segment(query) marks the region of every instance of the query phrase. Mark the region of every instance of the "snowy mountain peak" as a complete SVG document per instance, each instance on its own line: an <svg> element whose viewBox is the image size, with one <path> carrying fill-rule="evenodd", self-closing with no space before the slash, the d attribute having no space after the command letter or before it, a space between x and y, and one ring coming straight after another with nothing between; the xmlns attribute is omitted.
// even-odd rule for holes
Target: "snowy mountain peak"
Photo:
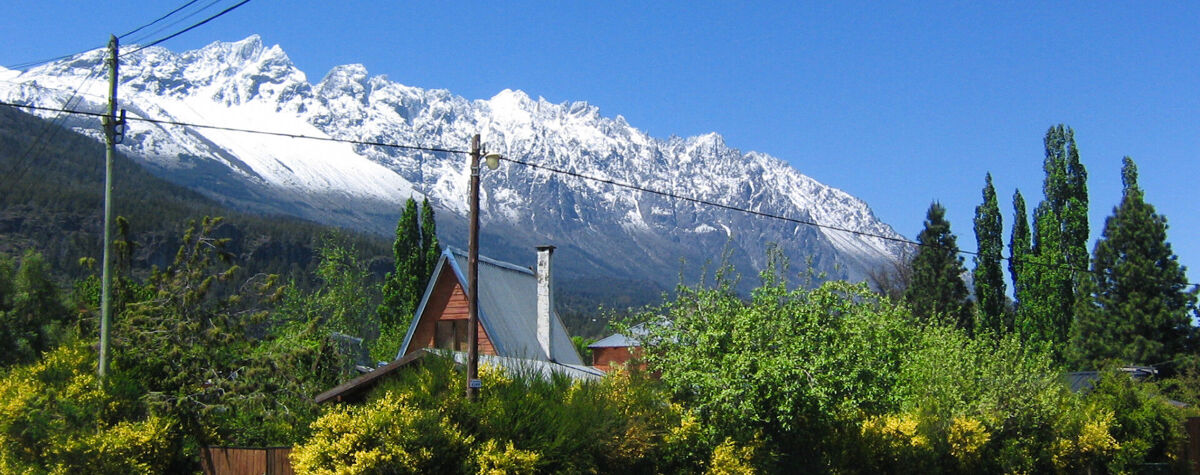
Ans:
<svg viewBox="0 0 1200 475"><path fill-rule="evenodd" d="M313 86L278 45L267 47L257 35L236 42L214 43L198 50L175 53L159 47L146 48L123 59L119 89L120 104L134 116L372 142L463 149L474 132L482 135L487 148L521 160L661 192L894 238L900 235L876 219L864 202L805 176L774 156L731 149L717 132L691 137L652 138L617 116L609 119L587 101L554 103L508 88L485 100L470 101L447 91L406 86L369 73L361 63L335 67ZM501 169L483 174L485 253L519 262L527 258L529 242L553 242L570 257L563 267L567 273L649 279L669 287L675 283L681 258L696 267L729 250L743 275L752 275L764 263L767 243L779 243L793 262L809 262L832 277L862 278L866 271L899 254L897 245L888 240L765 218L507 162ZM465 245L466 159L459 154L287 138L200 128L133 123L121 149L161 175L236 206L391 234L404 199L427 197L439 208L439 226L448 245ZM97 50L18 74L0 72L0 98L11 102L52 104L102 64L103 51ZM84 101L97 108L104 101L100 82L92 80ZM74 127L99 139L94 122L81 121Z"/></svg>

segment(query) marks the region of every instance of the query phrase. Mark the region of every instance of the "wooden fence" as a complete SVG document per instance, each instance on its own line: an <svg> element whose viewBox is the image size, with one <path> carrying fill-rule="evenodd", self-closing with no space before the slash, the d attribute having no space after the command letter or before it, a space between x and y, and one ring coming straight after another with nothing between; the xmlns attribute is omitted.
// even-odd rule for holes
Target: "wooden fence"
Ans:
<svg viewBox="0 0 1200 475"><path fill-rule="evenodd" d="M293 449L289 447L253 448L225 447L203 447L201 451L200 457L204 475L294 475L288 456Z"/></svg>

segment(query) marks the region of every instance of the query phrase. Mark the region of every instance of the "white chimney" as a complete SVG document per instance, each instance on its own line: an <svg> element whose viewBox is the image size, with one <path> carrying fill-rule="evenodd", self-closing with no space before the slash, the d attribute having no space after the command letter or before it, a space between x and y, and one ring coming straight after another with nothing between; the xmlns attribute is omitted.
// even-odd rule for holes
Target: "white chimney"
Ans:
<svg viewBox="0 0 1200 475"><path fill-rule="evenodd" d="M548 360L555 361L551 351L551 313L553 309L553 292L551 268L551 257L554 250L554 246L545 245L537 247L537 270L536 274L537 286L537 338L539 344Z"/></svg>

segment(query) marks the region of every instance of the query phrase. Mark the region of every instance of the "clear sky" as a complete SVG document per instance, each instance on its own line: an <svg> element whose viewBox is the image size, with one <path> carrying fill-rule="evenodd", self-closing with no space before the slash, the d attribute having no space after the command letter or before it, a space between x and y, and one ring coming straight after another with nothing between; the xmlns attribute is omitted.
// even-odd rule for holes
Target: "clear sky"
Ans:
<svg viewBox="0 0 1200 475"><path fill-rule="evenodd" d="M279 44L314 83L336 64L363 63L370 72L410 86L445 89L470 99L485 99L508 87L554 102L586 101L659 138L719 132L731 147L768 153L790 162L801 172L864 199L882 220L915 239L930 201L942 201L962 249L975 249L972 219L986 172L993 174L1004 213L1006 242L1012 220L1011 195L1019 187L1032 209L1041 198L1042 134L1059 122L1073 127L1089 180L1093 238L1120 198L1120 159L1127 154L1136 160L1147 199L1168 219L1170 240L1183 265L1200 266L1200 190L1200 2L1002 2L901 2L908 5L871 6L852 2L415 2L257 0L163 45L179 51L259 33L267 44ZM0 65L9 66L105 45L109 33L122 34L185 2L9 0L0 5ZM149 38L157 39L237 1L205 0L195 6L216 2L211 9ZM1200 280L1200 272L1192 268L1190 281Z"/></svg>

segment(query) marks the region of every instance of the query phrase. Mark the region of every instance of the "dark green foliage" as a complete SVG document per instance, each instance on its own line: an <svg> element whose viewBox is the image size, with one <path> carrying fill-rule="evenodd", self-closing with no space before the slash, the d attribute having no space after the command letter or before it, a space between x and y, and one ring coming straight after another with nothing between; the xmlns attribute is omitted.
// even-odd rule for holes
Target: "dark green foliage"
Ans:
<svg viewBox="0 0 1200 475"><path fill-rule="evenodd" d="M373 357L383 360L392 360L402 343L403 338L424 293L441 253L436 231L433 209L426 198L423 202L419 213L416 201L409 197L397 225L393 249L395 269L387 274L382 290L382 301L376 311L379 320L380 336L371 349Z"/></svg>
<svg viewBox="0 0 1200 475"><path fill-rule="evenodd" d="M1088 301L1080 305L1078 318L1072 334L1072 360L1082 367L1095 367L1109 360L1127 364L1155 364L1169 361L1190 353L1194 332L1191 321L1197 314L1197 289L1188 289L1185 270L1177 261L1166 238L1166 218L1156 213L1153 206L1145 202L1143 190L1138 186L1136 164L1126 156L1122 171L1124 190L1121 202L1106 221L1102 235L1095 248L1092 272L1085 276Z"/></svg>
<svg viewBox="0 0 1200 475"><path fill-rule="evenodd" d="M1077 290L1082 273L1087 264L1088 215L1087 174L1080 161L1074 138L1073 130L1060 124L1049 129L1044 137L1045 153L1043 167L1046 174L1043 185L1044 199L1035 210L1033 222L1032 255L1021 264L1016 278L1019 304L1016 326L1028 337L1044 339L1057 345L1066 344L1070 327L1073 322Z"/></svg>
<svg viewBox="0 0 1200 475"><path fill-rule="evenodd" d="M1023 272L1021 279L1023 293L1015 321L1016 330L1027 339L1034 339L1051 343L1058 348L1067 341L1068 333L1071 322L1072 308L1067 304L1073 300L1072 273L1065 261L1066 257L1063 253L1054 251L1061 241L1061 228L1056 214L1047 202L1043 202L1034 213L1035 234L1032 253L1022 262Z"/></svg>
<svg viewBox="0 0 1200 475"><path fill-rule="evenodd" d="M912 259L912 282L905 294L905 300L910 306L915 317L922 321L946 318L952 324L969 331L973 330L973 311L966 286L962 279L965 271L954 234L950 231L950 223L945 220L945 209L935 201L929 208L922 232L918 235L918 241L921 245Z"/></svg>
<svg viewBox="0 0 1200 475"><path fill-rule="evenodd" d="M34 361L45 351L50 349L60 341L66 328L73 319L65 306L61 303L59 293L53 282L50 270L40 254L30 250L25 253L18 268L14 271L11 261L0 254L0 367Z"/></svg>
<svg viewBox="0 0 1200 475"><path fill-rule="evenodd" d="M1009 269L1013 285L1013 291L1017 306L1019 310L1021 300L1026 296L1027 292L1021 278L1025 275L1024 264L1032 253L1032 236L1029 224L1026 203L1019 190L1016 190L1013 197L1014 217L1009 248L1010 252Z"/></svg>
<svg viewBox="0 0 1200 475"><path fill-rule="evenodd" d="M1073 130L1060 124L1053 129L1058 138L1055 142L1056 146L1061 141L1060 154L1065 164L1066 175L1065 186L1065 195L1060 214L1063 225L1063 241L1067 265L1081 272L1088 268L1089 256L1087 246L1089 238L1089 226L1088 221L1089 199L1087 187L1087 173L1080 160L1074 137ZM1075 279L1080 278L1076 274Z"/></svg>
<svg viewBox="0 0 1200 475"><path fill-rule="evenodd" d="M1013 330L1011 316L1007 309L1005 298L1006 289L1001 264L1003 245L1002 232L1003 226L992 178L989 172L983 192L983 203L976 208L974 226L978 249L975 259L974 277L973 281L978 315L975 330L1003 333Z"/></svg>
<svg viewBox="0 0 1200 475"><path fill-rule="evenodd" d="M1131 379L1127 373L1116 371L1104 371L1092 392L1085 398L1097 405L1111 410L1115 419L1111 433L1119 445L1108 468L1113 473L1132 473L1151 469L1147 464L1156 463L1165 465L1177 473L1184 473L1181 457L1185 443L1184 421L1187 416L1197 416L1195 409L1181 410L1172 406L1170 401L1159 391L1159 384L1152 382L1138 382Z"/></svg>
<svg viewBox="0 0 1200 475"><path fill-rule="evenodd" d="M428 199L429 198L425 198L422 203L421 210L421 227L422 267L421 274L424 278L422 280L427 282L429 278L432 274L441 254L441 247L437 238L436 223L434 215L434 211ZM420 289L423 293L424 288Z"/></svg>
<svg viewBox="0 0 1200 475"><path fill-rule="evenodd" d="M377 310L381 328L404 328L411 319L423 292L423 284L428 280L424 273L425 269L426 252L422 245L422 232L419 225L420 219L416 201L409 198L397 224L393 249L395 269L386 276L382 292L382 301Z"/></svg>

